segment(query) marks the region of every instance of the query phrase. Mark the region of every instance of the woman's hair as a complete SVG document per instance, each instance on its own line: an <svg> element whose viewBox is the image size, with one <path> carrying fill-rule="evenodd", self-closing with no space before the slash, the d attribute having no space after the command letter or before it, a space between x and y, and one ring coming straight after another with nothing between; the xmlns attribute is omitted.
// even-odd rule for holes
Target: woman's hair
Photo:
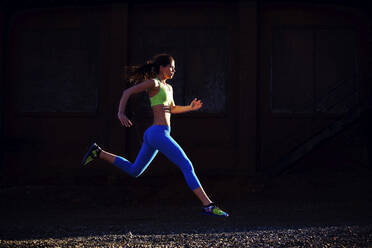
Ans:
<svg viewBox="0 0 372 248"><path fill-rule="evenodd" d="M167 54L157 54L159 55L155 55L152 59L146 61L146 64L145 64L141 66L130 66L126 67L127 79L128 80L130 84L135 84L141 81L146 80L151 78L155 78L160 71L160 65L162 66L166 66L170 64L174 59L173 57Z"/></svg>

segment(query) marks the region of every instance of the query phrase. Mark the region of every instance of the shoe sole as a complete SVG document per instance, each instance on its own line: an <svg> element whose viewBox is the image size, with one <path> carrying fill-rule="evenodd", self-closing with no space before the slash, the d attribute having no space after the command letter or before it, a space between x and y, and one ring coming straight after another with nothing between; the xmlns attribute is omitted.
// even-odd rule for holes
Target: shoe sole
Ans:
<svg viewBox="0 0 372 248"><path fill-rule="evenodd" d="M212 213L206 212L202 212L204 211L200 212L205 215L212 216L221 217L225 217L225 218L229 217L229 215L225 216L227 215L217 215Z"/></svg>

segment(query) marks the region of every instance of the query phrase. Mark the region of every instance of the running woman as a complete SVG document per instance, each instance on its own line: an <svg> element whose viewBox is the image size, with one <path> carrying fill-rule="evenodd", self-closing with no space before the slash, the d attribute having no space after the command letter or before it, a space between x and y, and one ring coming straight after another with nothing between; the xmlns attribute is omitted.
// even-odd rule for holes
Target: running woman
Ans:
<svg viewBox="0 0 372 248"><path fill-rule="evenodd" d="M153 123L144 133L142 146L134 163L132 163L123 157L112 154L104 150L94 142L83 158L82 165L85 165L97 158L102 159L116 166L126 173L135 178L139 177L149 165L159 151L180 168L189 187L202 203L202 213L217 216L228 217L229 215L218 207L212 202L203 189L196 175L192 164L182 149L174 139L169 135L171 130L170 125L171 114L176 114L199 110L202 106L202 101L195 99L187 106L179 106L174 104L172 86L166 83L166 80L172 79L175 73L175 61L173 57L167 54L159 54L135 71L135 76L146 79L145 80L123 91L119 105L118 114L118 118L124 127L131 127L133 124L125 114L126 104L131 95L136 94L146 90L149 96L154 118Z"/></svg>

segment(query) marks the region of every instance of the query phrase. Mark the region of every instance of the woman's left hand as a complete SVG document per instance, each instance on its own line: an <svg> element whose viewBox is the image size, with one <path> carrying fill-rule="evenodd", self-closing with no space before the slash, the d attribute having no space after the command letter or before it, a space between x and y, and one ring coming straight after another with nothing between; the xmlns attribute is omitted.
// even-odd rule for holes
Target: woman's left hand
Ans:
<svg viewBox="0 0 372 248"><path fill-rule="evenodd" d="M199 110L202 106L203 102L202 104L201 100L197 100L197 98L196 98L191 102L190 107L192 111Z"/></svg>

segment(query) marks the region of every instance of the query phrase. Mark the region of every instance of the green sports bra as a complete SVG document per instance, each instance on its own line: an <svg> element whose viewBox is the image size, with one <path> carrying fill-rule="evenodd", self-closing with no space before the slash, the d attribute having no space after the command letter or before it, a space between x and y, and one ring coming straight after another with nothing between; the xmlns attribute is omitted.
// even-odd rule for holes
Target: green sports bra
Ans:
<svg viewBox="0 0 372 248"><path fill-rule="evenodd" d="M150 99L151 107L156 105L160 105L162 104L165 106L170 106L173 100L171 88L170 90L166 85L162 84L158 78L155 78L153 79L158 81L160 86L159 90L157 94L149 98Z"/></svg>

